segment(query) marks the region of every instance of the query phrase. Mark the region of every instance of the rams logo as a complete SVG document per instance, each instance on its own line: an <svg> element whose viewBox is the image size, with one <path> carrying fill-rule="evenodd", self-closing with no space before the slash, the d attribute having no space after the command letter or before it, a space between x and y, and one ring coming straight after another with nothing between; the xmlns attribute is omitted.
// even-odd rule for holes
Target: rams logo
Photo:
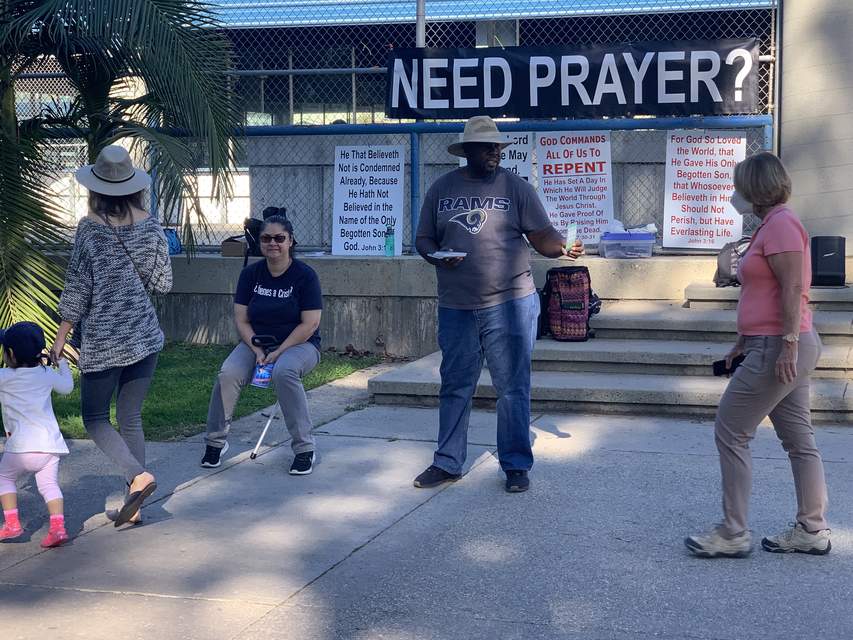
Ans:
<svg viewBox="0 0 853 640"><path fill-rule="evenodd" d="M486 211L482 209L474 209L469 211L457 214L451 217L449 221L454 222L462 226L470 233L475 235L479 233L485 224L488 218Z"/></svg>

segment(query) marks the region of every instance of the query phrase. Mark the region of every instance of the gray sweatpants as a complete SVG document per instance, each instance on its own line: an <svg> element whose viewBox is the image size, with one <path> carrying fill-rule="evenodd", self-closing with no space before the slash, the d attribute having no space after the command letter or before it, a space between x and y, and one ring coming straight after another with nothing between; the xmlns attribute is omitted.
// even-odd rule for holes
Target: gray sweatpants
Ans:
<svg viewBox="0 0 853 640"><path fill-rule="evenodd" d="M749 443L753 438L760 422L768 415L791 463L798 507L796 520L811 532L827 528L825 516L827 497L823 463L815 442L810 413L810 375L816 366L821 353L821 342L816 332L801 333L798 352L797 377L790 384L781 384L775 374L775 364L782 347L781 336L761 336L747 337L745 343L745 360L733 376L721 400L716 419L715 433L722 475L724 521L723 530L726 535L733 536L747 529L748 511L752 480L752 464Z"/></svg>
<svg viewBox="0 0 853 640"><path fill-rule="evenodd" d="M313 451L315 447L307 400L301 379L318 365L321 354L311 343L304 343L287 349L275 363L272 379L285 422L292 439L291 443L294 454ZM212 392L209 408L205 443L221 449L226 442L234 410L242 389L251 381L256 361L255 353L244 343L240 342L223 363Z"/></svg>

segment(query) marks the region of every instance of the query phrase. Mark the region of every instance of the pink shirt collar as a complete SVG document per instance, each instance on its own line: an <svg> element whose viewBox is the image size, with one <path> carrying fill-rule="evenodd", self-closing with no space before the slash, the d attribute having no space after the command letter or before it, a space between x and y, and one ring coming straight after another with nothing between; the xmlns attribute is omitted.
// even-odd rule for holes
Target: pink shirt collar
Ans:
<svg viewBox="0 0 853 640"><path fill-rule="evenodd" d="M787 209L787 204L785 203L776 205L770 209L762 220L756 232L762 227L773 217L778 213L784 209Z"/></svg>

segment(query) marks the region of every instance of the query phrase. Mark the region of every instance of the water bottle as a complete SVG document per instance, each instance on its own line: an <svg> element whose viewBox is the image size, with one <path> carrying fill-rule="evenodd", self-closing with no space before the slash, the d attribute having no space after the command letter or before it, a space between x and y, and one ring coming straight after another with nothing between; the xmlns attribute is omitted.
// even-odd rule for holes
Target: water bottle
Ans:
<svg viewBox="0 0 853 640"><path fill-rule="evenodd" d="M271 382L274 364L267 364L263 365L256 365L251 383L251 385L260 388L268 388Z"/></svg>
<svg viewBox="0 0 853 640"><path fill-rule="evenodd" d="M395 254L395 240L394 231L393 227L389 225L386 230L385 235L385 247L384 252L386 257L393 257Z"/></svg>

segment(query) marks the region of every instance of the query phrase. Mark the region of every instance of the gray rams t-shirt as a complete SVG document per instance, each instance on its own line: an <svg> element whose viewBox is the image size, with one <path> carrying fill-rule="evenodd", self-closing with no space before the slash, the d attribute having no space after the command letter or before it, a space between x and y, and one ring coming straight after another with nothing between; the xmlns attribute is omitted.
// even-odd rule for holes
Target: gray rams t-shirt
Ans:
<svg viewBox="0 0 853 640"><path fill-rule="evenodd" d="M533 187L513 173L499 167L489 179L466 178L463 168L445 174L434 183L426 195L422 206L417 235L435 240L440 248L467 252L467 257L455 268L437 267L439 306L457 309L475 309L488 307L526 296L535 291L529 259L529 248L523 235L550 227L550 220Z"/></svg>

